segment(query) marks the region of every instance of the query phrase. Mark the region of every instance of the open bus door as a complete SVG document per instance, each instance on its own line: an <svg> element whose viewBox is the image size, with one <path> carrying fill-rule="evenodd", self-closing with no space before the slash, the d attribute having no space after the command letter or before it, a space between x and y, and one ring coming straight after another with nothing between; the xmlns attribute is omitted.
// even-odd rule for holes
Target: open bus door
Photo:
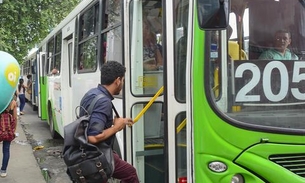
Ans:
<svg viewBox="0 0 305 183"><path fill-rule="evenodd" d="M127 127L126 134L126 157L127 161L132 162L133 166L137 169L138 176L141 182L149 183L156 182L164 182L166 179L166 167L164 163L166 162L165 149L165 142L163 110L163 78L164 74L162 65L160 63L156 64L158 58L161 63L162 57L162 37L162 30L161 1L155 1L145 2L139 1L133 1L123 7L130 7L125 13L124 17L128 17L123 24L129 24L130 30L126 30L125 38L130 34L130 49L127 54L128 59L125 59L125 65L127 69L125 83L125 95L126 101L125 114L132 117L136 122L131 129ZM144 113L143 110L150 102L151 104ZM155 94L159 91L158 95ZM154 100L150 100L154 97Z"/></svg>
<svg viewBox="0 0 305 183"><path fill-rule="evenodd" d="M33 59L33 63L31 67L31 73L32 75L30 79L32 80L31 89L29 93L31 96L32 101L32 106L34 111L38 111L37 110L39 106L38 98L39 96L38 90L39 86L39 77L37 73L39 64L38 62L38 58L39 56L38 52L34 52L35 55Z"/></svg>
<svg viewBox="0 0 305 183"><path fill-rule="evenodd" d="M46 120L47 118L47 93L46 95L47 87L47 83L46 62L46 52L39 52L38 62L39 71L38 76L39 80L38 95L38 115L42 120Z"/></svg>

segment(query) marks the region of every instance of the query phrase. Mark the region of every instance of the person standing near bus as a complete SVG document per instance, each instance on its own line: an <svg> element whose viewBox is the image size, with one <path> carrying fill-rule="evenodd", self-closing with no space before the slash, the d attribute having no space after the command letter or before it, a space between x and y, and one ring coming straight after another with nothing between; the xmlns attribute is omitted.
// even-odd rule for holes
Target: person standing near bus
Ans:
<svg viewBox="0 0 305 183"><path fill-rule="evenodd" d="M26 89L27 92L30 96L31 98L32 92L32 75L28 74L30 75L27 75L27 80L28 78L27 83L27 91Z"/></svg>
<svg viewBox="0 0 305 183"><path fill-rule="evenodd" d="M118 95L122 89L124 82L124 77L126 69L123 65L115 61L108 61L102 66L101 71L101 83L95 88L93 88L86 93L80 105L84 107L84 108L88 108L94 97L100 94L104 94L106 96L99 99L95 105L90 118L88 130L88 142L98 146L100 142L104 141L110 145L113 137L115 139L115 134L123 129L128 125L130 126L133 125L133 120L130 118L113 118L112 100L114 99L113 95ZM121 180L122 183L139 183L138 177L135 168L130 164L120 158L119 155L113 152L114 166L113 178ZM85 114L84 110L80 109L80 116L86 115Z"/></svg>
<svg viewBox="0 0 305 183"><path fill-rule="evenodd" d="M2 163L0 171L0 178L1 176L3 178L7 176L7 169L10 157L10 149L11 141L4 140L2 143L2 151L3 155L2 159ZM13 132L16 132L17 120L17 103L14 98L13 98L6 110L3 113L7 112L13 116L11 117L15 118L9 122L13 122L14 123L10 124L14 129Z"/></svg>
<svg viewBox="0 0 305 183"><path fill-rule="evenodd" d="M283 60L299 60L298 56L293 53L287 48L291 43L291 35L289 31L285 30L280 30L276 32L274 38L274 48L268 50L263 52L260 56L259 59L264 59Z"/></svg>
<svg viewBox="0 0 305 183"><path fill-rule="evenodd" d="M20 114L22 115L24 114L23 110L25 106L26 101L25 96L25 92L27 87L24 84L24 79L20 78L19 80L18 89L19 98L20 104L19 109L20 107Z"/></svg>

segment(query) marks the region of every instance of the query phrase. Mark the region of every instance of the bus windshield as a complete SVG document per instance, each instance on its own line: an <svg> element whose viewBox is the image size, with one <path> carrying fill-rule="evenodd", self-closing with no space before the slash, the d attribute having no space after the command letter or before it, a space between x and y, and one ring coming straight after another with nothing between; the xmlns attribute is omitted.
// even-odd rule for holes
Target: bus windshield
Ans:
<svg viewBox="0 0 305 183"><path fill-rule="evenodd" d="M232 0L229 21L229 25L226 30L208 31L206 35L207 40L206 47L207 55L205 59L210 60L207 64L208 74L207 81L212 103L216 108L220 109L230 122L235 123L239 125L263 129L286 131L304 131L305 127L304 119L305 97L305 32L304 26L305 14L305 10L300 0L248 0L244 1Z"/></svg>

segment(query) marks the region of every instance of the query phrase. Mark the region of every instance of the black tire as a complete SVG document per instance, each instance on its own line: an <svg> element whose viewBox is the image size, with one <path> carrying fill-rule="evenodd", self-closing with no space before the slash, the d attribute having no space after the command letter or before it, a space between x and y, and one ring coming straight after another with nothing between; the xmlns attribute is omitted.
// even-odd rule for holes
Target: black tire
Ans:
<svg viewBox="0 0 305 183"><path fill-rule="evenodd" d="M51 105L47 105L49 106L48 109L48 117L49 127L51 135L52 138L55 139L59 139L60 137L60 136L56 131L54 126L54 122L53 117Z"/></svg>

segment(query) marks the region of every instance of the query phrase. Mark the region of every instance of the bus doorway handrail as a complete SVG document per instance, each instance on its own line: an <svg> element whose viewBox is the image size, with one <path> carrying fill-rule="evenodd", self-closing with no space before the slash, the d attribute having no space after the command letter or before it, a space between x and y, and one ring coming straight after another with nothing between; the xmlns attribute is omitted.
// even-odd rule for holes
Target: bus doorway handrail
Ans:
<svg viewBox="0 0 305 183"><path fill-rule="evenodd" d="M152 104L157 98L158 97L162 94L160 93L163 93L164 87L163 85L154 96L150 99L149 104L148 102L145 106L134 119L133 122L134 120L134 124L135 123L139 120ZM186 117L179 125L176 130L177 130L177 134L185 127L186 123Z"/></svg>
<svg viewBox="0 0 305 183"><path fill-rule="evenodd" d="M158 97L162 94L160 93L163 93L164 87L163 85L158 91L150 100L148 104L146 104L146 105L139 113L134 119L134 121L133 119L134 123L136 123L148 109L157 98Z"/></svg>
<svg viewBox="0 0 305 183"><path fill-rule="evenodd" d="M176 131L177 134L185 127L186 123L186 117L178 126L176 129L177 133Z"/></svg>

